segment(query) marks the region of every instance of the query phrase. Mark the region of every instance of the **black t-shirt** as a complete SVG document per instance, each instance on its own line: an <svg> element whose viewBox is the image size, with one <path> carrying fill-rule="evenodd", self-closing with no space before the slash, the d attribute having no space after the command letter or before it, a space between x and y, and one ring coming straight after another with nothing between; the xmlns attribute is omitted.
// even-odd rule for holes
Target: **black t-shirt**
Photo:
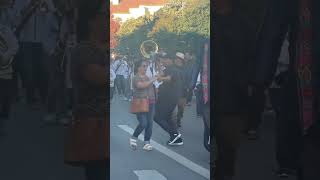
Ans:
<svg viewBox="0 0 320 180"><path fill-rule="evenodd" d="M162 85L160 85L159 90L159 98L163 98L168 100L169 101L175 101L180 97L181 89L182 85L181 76L178 69L175 66L171 65L173 66L168 66L164 71L164 75L166 76L170 76L172 80L168 81L164 81Z"/></svg>

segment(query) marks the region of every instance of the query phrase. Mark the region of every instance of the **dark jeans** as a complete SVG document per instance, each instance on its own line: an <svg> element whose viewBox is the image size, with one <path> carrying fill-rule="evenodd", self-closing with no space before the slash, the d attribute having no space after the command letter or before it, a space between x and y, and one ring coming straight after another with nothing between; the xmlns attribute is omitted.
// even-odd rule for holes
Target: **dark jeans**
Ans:
<svg viewBox="0 0 320 180"><path fill-rule="evenodd" d="M114 99L113 98L115 87L110 87L110 100Z"/></svg>
<svg viewBox="0 0 320 180"><path fill-rule="evenodd" d="M298 111L295 106L297 106L296 102L293 102L298 98L293 96L292 90L287 89L283 88L278 89L271 89L270 92L271 101L275 111L276 111L276 158L280 169L281 168L287 168L295 170L299 170L301 167L301 156L303 144L302 143L302 134L301 125L299 121L299 116Z"/></svg>
<svg viewBox="0 0 320 180"><path fill-rule="evenodd" d="M48 76L47 63L44 54L42 45L39 43L32 43L24 42L20 44L20 50L19 54L17 58L17 68L21 78L23 85L26 89L27 103L31 104L35 102L35 89L38 89L41 99L42 103L46 102L48 87Z"/></svg>
<svg viewBox="0 0 320 180"><path fill-rule="evenodd" d="M186 99L185 97L181 97L179 100L178 105L177 120L178 127L179 126L181 126L181 119L183 118L184 110L184 109L186 105Z"/></svg>
<svg viewBox="0 0 320 180"><path fill-rule="evenodd" d="M126 78L128 79L124 79L125 85L125 97L129 98L127 99L131 98L132 94L132 91L130 85L131 81L130 78Z"/></svg>
<svg viewBox="0 0 320 180"><path fill-rule="evenodd" d="M199 85L196 91L195 90L196 100L196 109L197 115L202 115L203 111L202 113L203 106L202 108L203 102L203 98L202 87L200 86Z"/></svg>
<svg viewBox="0 0 320 180"><path fill-rule="evenodd" d="M116 75L115 81L115 85L117 89L117 91L119 95L125 95L126 88L124 87L126 87L125 80L123 75Z"/></svg>
<svg viewBox="0 0 320 180"><path fill-rule="evenodd" d="M85 170L86 180L106 180L110 179L110 163L107 161L94 161L86 163L85 168Z"/></svg>
<svg viewBox="0 0 320 180"><path fill-rule="evenodd" d="M50 56L52 57L47 57L48 59L49 64L48 68L49 72L48 91L48 111L49 113L53 113L62 114L66 112L68 108L67 105L67 90L65 86L65 74L62 72L58 70L59 65L58 63L58 59L55 57Z"/></svg>
<svg viewBox="0 0 320 180"><path fill-rule="evenodd" d="M207 142L209 142L209 138L212 137L212 133L210 131L211 118L210 117L210 104L208 103L204 105L203 106L203 112L202 117L204 125L204 144L205 148L209 151L211 151L210 148L211 150L210 144Z"/></svg>
<svg viewBox="0 0 320 180"><path fill-rule="evenodd" d="M171 139L173 137L175 136L173 135L178 133L177 120L177 103L167 103L161 100L161 98L159 98L157 103L156 104L155 116L154 119L157 124L170 135Z"/></svg>
<svg viewBox="0 0 320 180"><path fill-rule="evenodd" d="M141 131L145 130L144 139L145 142L150 141L152 134L153 122L153 118L155 106L154 104L150 104L149 107L149 112L145 113L137 113L136 115L139 122L139 123L135 130L133 134L133 137L138 138L138 136L143 132Z"/></svg>
<svg viewBox="0 0 320 180"><path fill-rule="evenodd" d="M190 91L187 91L187 100L186 98L187 103L191 103L193 95L193 91L192 90L188 90Z"/></svg>
<svg viewBox="0 0 320 180"><path fill-rule="evenodd" d="M5 125L4 119L5 119L9 118L10 114L12 101L14 85L14 81L12 80L2 79L0 78L0 116L0 132L4 127L4 123Z"/></svg>
<svg viewBox="0 0 320 180"><path fill-rule="evenodd" d="M252 96L249 97L249 101L250 111L248 118L249 118L248 126L248 130L258 130L260 123L261 125L262 117L264 110L266 99L265 94L263 90L257 90L252 93Z"/></svg>

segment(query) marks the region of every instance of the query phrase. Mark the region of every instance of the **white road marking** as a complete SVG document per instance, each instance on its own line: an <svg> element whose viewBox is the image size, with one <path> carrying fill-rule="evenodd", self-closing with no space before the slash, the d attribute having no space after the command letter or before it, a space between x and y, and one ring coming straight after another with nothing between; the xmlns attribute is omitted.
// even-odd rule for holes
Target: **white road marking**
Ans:
<svg viewBox="0 0 320 180"><path fill-rule="evenodd" d="M152 144L154 149L155 149L172 159L191 170L200 175L206 178L206 179L210 179L210 171L207 169L195 163L181 155L156 142L153 140L151 140L151 144ZM118 127L127 132L130 134L133 134L134 130L130 127L126 125L118 125ZM141 135L140 137L139 135L139 140L143 141L143 135Z"/></svg>
<svg viewBox="0 0 320 180"><path fill-rule="evenodd" d="M139 177L137 178L140 180L167 180L167 178L166 178L161 174L157 171L155 170L137 170L133 172Z"/></svg>

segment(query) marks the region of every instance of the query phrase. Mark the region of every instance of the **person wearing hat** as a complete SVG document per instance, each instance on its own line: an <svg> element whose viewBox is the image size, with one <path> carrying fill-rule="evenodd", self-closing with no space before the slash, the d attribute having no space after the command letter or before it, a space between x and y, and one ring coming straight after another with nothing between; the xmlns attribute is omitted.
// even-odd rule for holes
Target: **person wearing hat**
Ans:
<svg viewBox="0 0 320 180"><path fill-rule="evenodd" d="M179 97L178 106L177 123L178 127L181 127L181 120L183 116L185 105L186 107L187 89L186 74L187 74L185 65L184 60L185 60L185 56L183 53L179 52L177 52L176 55L174 62L176 66L178 71L179 71L180 77L182 81L180 88L180 93Z"/></svg>
<svg viewBox="0 0 320 180"><path fill-rule="evenodd" d="M180 89L181 85L181 81L179 71L172 61L173 57L168 56L167 54L163 54L157 59L165 68L159 75L158 81L160 81L163 83L159 86L158 90L154 120L158 124L170 135L170 140L166 143L171 146L178 146L183 145L183 141L181 137L182 136L178 131L176 112L179 99Z"/></svg>

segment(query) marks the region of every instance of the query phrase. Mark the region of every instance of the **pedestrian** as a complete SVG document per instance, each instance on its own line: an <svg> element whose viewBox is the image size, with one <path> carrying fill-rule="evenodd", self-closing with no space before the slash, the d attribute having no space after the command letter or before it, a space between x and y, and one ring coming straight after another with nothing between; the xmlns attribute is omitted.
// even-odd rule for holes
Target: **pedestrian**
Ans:
<svg viewBox="0 0 320 180"><path fill-rule="evenodd" d="M127 71L127 63L124 59L123 57L116 60L115 61L113 65L114 71L116 74L115 85L117 89L118 95L124 99L125 99L125 82L125 78Z"/></svg>
<svg viewBox="0 0 320 180"><path fill-rule="evenodd" d="M274 73L276 70L282 48L285 46L289 55L289 63L287 72L282 75L284 77L278 92L278 97L271 97L274 99L279 97L277 107L279 107L276 124L276 158L278 165L276 173L279 177L287 177L290 175L296 175L300 176L302 165L301 161L303 146L303 121L312 119L312 94L311 81L304 78L301 74L300 68L303 67L303 72L310 71L311 61L310 55L313 53L305 48L304 44L310 44L309 36L310 28L310 18L299 18L299 9L301 0L291 1L287 0L280 2L273 0L268 2L266 12L265 22L259 34L256 52L256 60L255 72L252 76L255 87L260 91L269 86L273 79ZM302 17L305 13L309 13L309 7L303 7ZM300 36L300 31L307 35ZM310 112L310 116L303 115ZM310 104L310 106L305 106L305 104ZM272 96L276 95L274 91ZM301 24L300 20L304 20Z"/></svg>
<svg viewBox="0 0 320 180"><path fill-rule="evenodd" d="M195 65L195 55L191 53L187 52L185 54L185 59L184 57L186 76L186 82L188 86L187 89L186 106L191 106L191 103L193 95L193 89L195 89L191 86L193 76L192 78L194 68L193 68Z"/></svg>
<svg viewBox="0 0 320 180"><path fill-rule="evenodd" d="M110 101L113 101L113 97L115 88L115 83L114 83L116 76L115 72L114 71L110 65Z"/></svg>
<svg viewBox="0 0 320 180"><path fill-rule="evenodd" d="M2 63L7 61L11 61L5 58L15 58L15 56L19 48L18 43L14 35L11 30L10 22L6 22L6 16L11 9L11 7L8 7L4 9L0 9L0 33L2 37L4 37L7 42L8 48L6 51L1 51L0 66L0 87L1 85L0 92L0 136L5 134L4 130L4 120L6 120L10 118L12 99L14 96L13 91L14 93L14 82L15 84L14 77L14 70L13 65L12 63L8 64L6 64Z"/></svg>
<svg viewBox="0 0 320 180"><path fill-rule="evenodd" d="M131 93L132 95L131 88L131 84L130 86L131 80L131 68L128 61L125 62L127 62L124 74L124 79L125 87L124 85L125 90L125 94L124 99L125 101L129 101L131 98Z"/></svg>
<svg viewBox="0 0 320 180"><path fill-rule="evenodd" d="M262 1L257 1L253 0L247 1L223 0L216 0L214 11L215 15L215 26L214 30L215 38L213 41L213 65L212 74L214 84L212 87L214 92L212 97L213 101L211 117L213 120L213 132L216 139L218 157L215 162L216 166L214 176L215 180L233 179L235 175L235 168L238 150L244 136L247 126L248 114L251 110L248 103L249 95L248 91L250 74L250 66L253 60L256 37L262 21L264 7Z"/></svg>
<svg viewBox="0 0 320 180"><path fill-rule="evenodd" d="M17 59L17 66L23 85L26 90L26 98L27 104L33 107L39 108L41 104L45 106L46 102L48 93L48 70L46 62L46 45L48 38L48 34L52 29L51 23L52 18L51 13L52 1L48 0L43 2L43 3L40 7L36 8L34 12L22 28L21 32L19 35L20 46L20 50L19 55ZM16 0L15 8L17 9L19 19L25 16L24 7L28 6L33 1L29 0ZM36 93L37 89L40 99L37 98Z"/></svg>
<svg viewBox="0 0 320 180"><path fill-rule="evenodd" d="M164 55L159 58L160 62L165 68L162 73L158 74L161 76L157 79L162 82L158 89L158 95L156 103L156 107L154 120L158 124L171 136L167 144L171 146L176 146L183 145L183 141L181 133L178 132L177 117L176 113L179 97L181 84L181 80L179 74L179 72L173 63L173 57L169 57L168 55Z"/></svg>
<svg viewBox="0 0 320 180"><path fill-rule="evenodd" d="M44 123L54 123L59 121L66 116L67 110L66 93L66 89L64 85L65 81L64 66L62 66L66 57L65 55L67 35L71 30L69 17L63 16L65 17L58 16L57 9L49 14L51 18L49 22L49 28L47 36L46 41L44 41L46 63L48 71L48 83L47 114L44 118Z"/></svg>
<svg viewBox="0 0 320 180"><path fill-rule="evenodd" d="M192 72L192 82L190 83L190 87L196 87L197 101L197 115L201 117L203 121L204 127L204 133L203 140L204 146L212 155L210 161L211 168L214 166L214 161L218 158L215 156L217 153L216 148L218 147L214 146L215 141L212 130L211 125L212 117L210 111L211 110L210 105L210 60L209 62L210 56L210 39L205 39L207 40L203 41L199 47L201 53L199 57L199 63L195 64L194 68Z"/></svg>
<svg viewBox="0 0 320 180"><path fill-rule="evenodd" d="M106 80L108 76L106 68L107 60L106 55L107 39L108 35L105 30L107 27L107 8L106 1L102 0L92 0L90 1L78 1L77 7L79 14L78 18L82 21L77 21L77 37L79 42L73 50L71 58L71 71L74 96L73 107L73 117L67 128L65 139L65 163L74 166L83 167L85 170L86 180L104 180L108 179L110 174L109 159L109 121L106 112L108 105L106 90L107 89Z"/></svg>
<svg viewBox="0 0 320 180"><path fill-rule="evenodd" d="M184 107L185 109L188 93L188 85L189 83L187 81L187 69L184 63L184 61L185 57L183 53L179 52L177 52L176 55L174 62L179 72L180 79L182 80L180 90L178 105L177 123L178 127L181 127L181 121L183 117L184 111Z"/></svg>
<svg viewBox="0 0 320 180"><path fill-rule="evenodd" d="M202 115L202 109L203 99L202 86L200 77L201 77L199 72L197 79L196 85L195 86L194 93L196 97L196 112L198 117L201 117Z"/></svg>
<svg viewBox="0 0 320 180"><path fill-rule="evenodd" d="M146 74L147 62L140 60L135 63L135 67L133 80L132 85L133 83L133 93L132 106L140 106L138 107L131 107L139 109L144 108L141 106L148 106L148 111L146 112L139 111L135 112L137 118L139 123L130 139L130 144L131 148L136 149L138 137L144 129L145 132L144 137L144 144L143 149L148 151L152 151L152 146L150 143L151 135L152 137L153 118L155 106L155 92L153 88L153 82L157 80L157 77L149 78ZM136 101L141 101L141 99L145 99L144 104L136 104L135 105Z"/></svg>

